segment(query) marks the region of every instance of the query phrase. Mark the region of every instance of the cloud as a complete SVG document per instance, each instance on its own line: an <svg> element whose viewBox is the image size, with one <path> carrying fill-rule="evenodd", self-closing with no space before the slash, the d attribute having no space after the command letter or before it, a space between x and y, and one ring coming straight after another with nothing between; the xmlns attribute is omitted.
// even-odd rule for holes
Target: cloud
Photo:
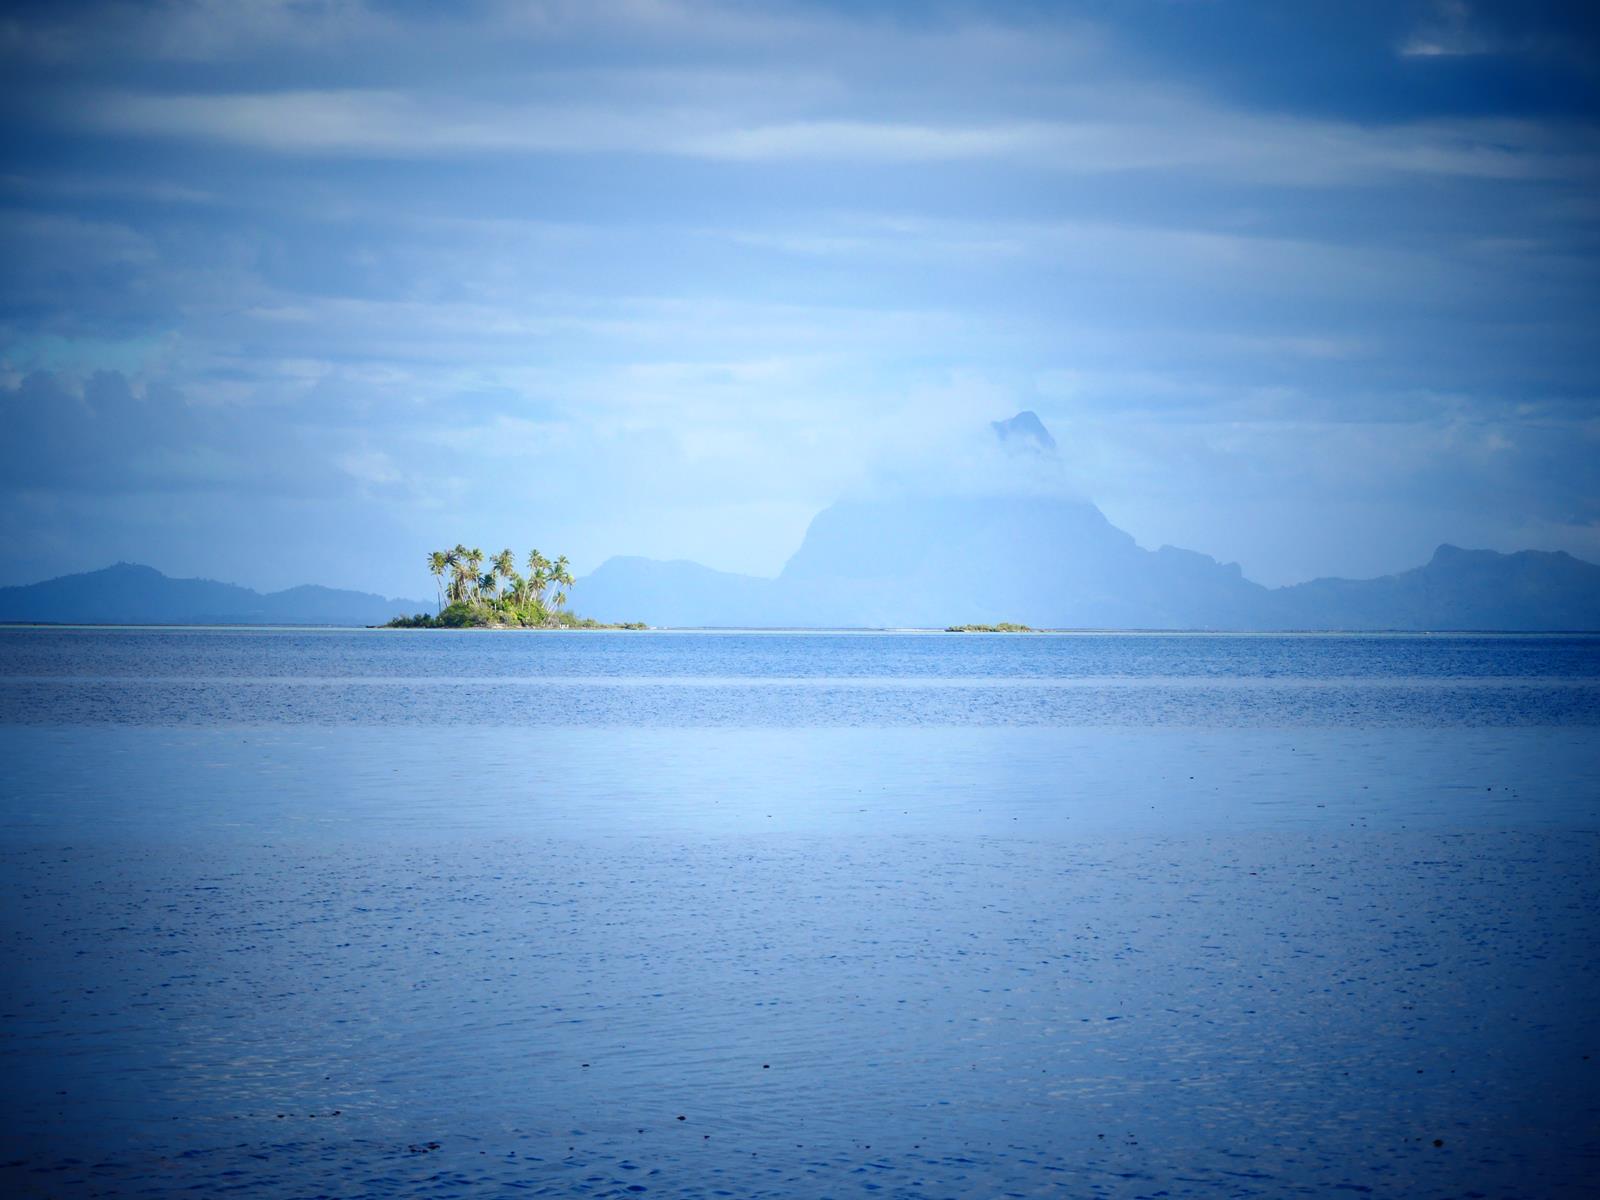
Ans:
<svg viewBox="0 0 1600 1200"><path fill-rule="evenodd" d="M1488 35L1474 27L1468 5L1462 0L1435 0L1435 18L1419 27L1401 45L1398 52L1402 57L1427 58L1474 56L1495 53L1499 48Z"/></svg>
<svg viewBox="0 0 1600 1200"><path fill-rule="evenodd" d="M1007 157L1036 151L1049 139L1049 128L1023 124L982 127L959 127L855 121L804 121L692 135L670 146L672 152L741 162L838 161L881 163L934 162Z"/></svg>
<svg viewBox="0 0 1600 1200"><path fill-rule="evenodd" d="M1381 14L1332 5L1283 34L1274 6L1173 7L1167 27L1104 5L1092 26L1056 6L724 4L679 0L419 5L174 3L16 9L0 21L0 53L14 83L0 117L9 157L0 176L0 400L10 441L0 454L19 557L40 565L75 541L117 557L243 530L273 547L248 583L335 577L304 557L359 542L371 585L405 591L416 547L478 531L485 541L557 540L589 566L612 551L699 557L725 568L772 571L816 507L861 486L990 486L1017 465L970 449L990 422L1035 408L1061 442L1062 465L1021 488L1083 488L1146 539L1218 551L1264 577L1407 563L1427 528L1463 543L1520 530L1575 549L1593 539L1594 289L1600 133L1569 70L1558 96L1529 73L1588 53L1572 31L1482 6Z"/></svg>
<svg viewBox="0 0 1600 1200"><path fill-rule="evenodd" d="M1200 106L1181 97L1145 102L1141 112L1076 119L1036 119L981 125L817 119L742 125L722 111L651 106L609 107L602 104L471 102L392 89L165 95L126 93L97 96L76 110L77 121L92 129L124 135L215 141L278 153L336 156L422 158L507 154L633 154L750 163L852 163L882 165L995 161L1075 174L1163 171L1219 175L1242 180L1301 184L1367 180L1398 174L1501 178L1583 178L1600 174L1600 137L1575 131L1562 137L1535 123L1500 120L1429 121L1376 129L1352 124L1259 116Z"/></svg>
<svg viewBox="0 0 1600 1200"><path fill-rule="evenodd" d="M187 64L229 61L271 50L324 51L334 46L368 45L399 32L399 24L361 0L328 0L309 4L296 0L167 0L158 4L84 3L41 6L25 16L21 10L0 21L0 55L52 67L111 58Z"/></svg>

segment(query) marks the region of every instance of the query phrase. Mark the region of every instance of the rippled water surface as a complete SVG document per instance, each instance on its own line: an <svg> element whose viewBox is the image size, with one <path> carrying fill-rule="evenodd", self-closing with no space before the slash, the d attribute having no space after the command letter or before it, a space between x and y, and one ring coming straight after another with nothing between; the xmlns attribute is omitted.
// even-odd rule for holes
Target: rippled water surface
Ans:
<svg viewBox="0 0 1600 1200"><path fill-rule="evenodd" d="M0 629L0 1186L21 1196L478 1196L979 1196L1590 1195L1600 1168L1600 639L1576 637L1317 637L443 633L373 631Z"/></svg>

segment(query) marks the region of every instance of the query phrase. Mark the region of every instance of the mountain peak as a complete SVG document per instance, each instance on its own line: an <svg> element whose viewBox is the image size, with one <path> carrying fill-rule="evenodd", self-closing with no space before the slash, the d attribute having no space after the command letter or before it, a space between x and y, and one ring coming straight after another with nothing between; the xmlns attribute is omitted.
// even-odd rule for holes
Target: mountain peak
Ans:
<svg viewBox="0 0 1600 1200"><path fill-rule="evenodd" d="M1056 449L1056 441L1033 411L1023 410L1008 420L991 422L991 427L1000 441L1009 445L1040 451L1052 451Z"/></svg>

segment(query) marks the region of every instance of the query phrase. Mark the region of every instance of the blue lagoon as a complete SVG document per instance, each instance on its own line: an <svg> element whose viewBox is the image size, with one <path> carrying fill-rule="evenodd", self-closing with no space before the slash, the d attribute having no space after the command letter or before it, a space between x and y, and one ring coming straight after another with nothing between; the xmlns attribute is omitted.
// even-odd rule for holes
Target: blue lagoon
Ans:
<svg viewBox="0 0 1600 1200"><path fill-rule="evenodd" d="M0 944L4 951L0 1181L15 1195L469 1196L504 1192L604 1196L1277 1196L1346 1190L1408 1196L1587 1194L1600 1162L1600 637L413 632L199 629L16 629L0 632Z"/></svg>

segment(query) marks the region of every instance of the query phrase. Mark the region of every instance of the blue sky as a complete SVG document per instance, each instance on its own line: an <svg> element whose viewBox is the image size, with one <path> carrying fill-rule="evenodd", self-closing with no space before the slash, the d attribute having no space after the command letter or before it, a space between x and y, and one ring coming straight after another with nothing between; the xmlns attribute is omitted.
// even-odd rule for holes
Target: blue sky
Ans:
<svg viewBox="0 0 1600 1200"><path fill-rule="evenodd" d="M1091 498L1144 545L1178 544L1236 561L1263 583L1415 566L1438 544L1563 549L1600 561L1600 293L1600 11L1586 5L1441 3L727 4L680 0L460 4L217 3L9 5L0 19L0 244L0 489L1 583L127 560L269 588L314 581L425 597L424 551L458 541L568 552L580 572L617 553L693 558L724 569L775 573L816 511L840 495L952 478L989 421L1033 408L1060 443L1058 488Z"/></svg>

